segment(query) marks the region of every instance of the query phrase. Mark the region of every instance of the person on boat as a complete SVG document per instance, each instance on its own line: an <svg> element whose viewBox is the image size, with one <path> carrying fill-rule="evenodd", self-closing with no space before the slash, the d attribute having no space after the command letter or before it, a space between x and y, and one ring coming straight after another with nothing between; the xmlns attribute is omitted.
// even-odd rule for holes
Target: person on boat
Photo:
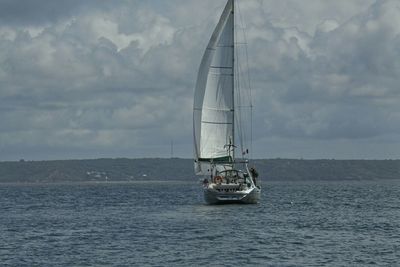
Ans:
<svg viewBox="0 0 400 267"><path fill-rule="evenodd" d="M203 181L203 185L204 187L208 187L209 183L208 179L206 177Z"/></svg>
<svg viewBox="0 0 400 267"><path fill-rule="evenodd" d="M219 175L216 175L213 180L215 182L213 183L220 184L221 184L223 180L223 177Z"/></svg>
<svg viewBox="0 0 400 267"><path fill-rule="evenodd" d="M251 167L250 170L251 175L253 179L254 184L257 185L257 178L259 175L255 168L253 167Z"/></svg>

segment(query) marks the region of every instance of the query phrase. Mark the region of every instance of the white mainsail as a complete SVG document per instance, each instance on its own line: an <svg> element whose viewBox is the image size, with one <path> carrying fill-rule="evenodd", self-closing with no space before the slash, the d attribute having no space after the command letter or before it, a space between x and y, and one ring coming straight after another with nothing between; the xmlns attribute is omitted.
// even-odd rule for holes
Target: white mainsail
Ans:
<svg viewBox="0 0 400 267"><path fill-rule="evenodd" d="M196 174L208 174L210 162L214 162L232 160L232 155L226 145L233 144L234 134L234 13L233 15L234 4L234 0L229 0L212 35L202 59L198 74L195 91L194 102L193 123L195 151L195 170Z"/></svg>

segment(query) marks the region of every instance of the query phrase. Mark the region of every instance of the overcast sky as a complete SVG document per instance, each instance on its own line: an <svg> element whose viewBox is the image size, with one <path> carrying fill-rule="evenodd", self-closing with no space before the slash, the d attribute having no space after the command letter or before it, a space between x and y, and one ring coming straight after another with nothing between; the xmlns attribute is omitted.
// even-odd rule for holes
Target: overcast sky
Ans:
<svg viewBox="0 0 400 267"><path fill-rule="evenodd" d="M192 113L193 91L200 61L212 31L225 4L225 0L116 0L112 1L100 0L0 0L0 160L28 160L113 157L169 157L171 139L174 143L174 156L192 158ZM375 159L400 158L400 1L340 0L335 1L315 0L241 0L239 5L247 36L250 70L254 101L253 158L334 158L338 159L361 158Z"/></svg>

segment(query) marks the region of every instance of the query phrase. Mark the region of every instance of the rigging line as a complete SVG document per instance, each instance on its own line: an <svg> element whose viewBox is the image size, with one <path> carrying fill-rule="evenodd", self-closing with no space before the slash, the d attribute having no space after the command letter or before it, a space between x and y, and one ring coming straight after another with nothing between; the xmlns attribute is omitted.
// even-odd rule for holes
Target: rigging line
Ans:
<svg viewBox="0 0 400 267"><path fill-rule="evenodd" d="M242 153L244 149L244 144L245 136L243 114L241 107L241 103L240 102L242 99L242 90L243 90L241 82L240 74L242 71L242 67L240 62L238 59L237 64L237 79L238 87L237 85L238 103L239 109L237 109L238 114L239 118L238 120L239 120L238 124L240 143ZM243 153L242 155L242 159L244 157Z"/></svg>
<svg viewBox="0 0 400 267"><path fill-rule="evenodd" d="M245 137L246 139L244 128L243 112L242 114L240 107L237 111L238 116L236 117L238 128L237 126L238 131L238 135L240 144L241 156L243 160L245 156L243 153L245 144L244 143ZM237 85L236 90L238 95L237 100L239 108L241 105L243 88L242 87L240 74L242 73L242 68L240 60L236 60L236 79L235 81ZM235 52L236 58L239 58L239 49L236 49ZM236 36L235 40L238 40L238 31L235 32ZM240 15L240 10L238 4L238 12ZM236 29L238 28L237 26Z"/></svg>
<svg viewBox="0 0 400 267"><path fill-rule="evenodd" d="M210 72L209 74L215 76L233 76L233 74L228 74L218 73L214 73Z"/></svg>
<svg viewBox="0 0 400 267"><path fill-rule="evenodd" d="M233 123L227 122L219 122L205 121L202 120L201 123L207 124L222 125L230 125Z"/></svg>
<svg viewBox="0 0 400 267"><path fill-rule="evenodd" d="M205 110L217 111L222 112L231 112L234 110L230 108L218 108L206 106L201 107L203 108L194 108L194 110L200 110L198 111Z"/></svg>
<svg viewBox="0 0 400 267"><path fill-rule="evenodd" d="M234 67L226 66L210 66L210 68L223 69L231 69Z"/></svg>
<svg viewBox="0 0 400 267"><path fill-rule="evenodd" d="M246 44L245 47L246 61L247 75L249 91L250 97L249 95L250 101L250 143L251 159L253 156L253 112L252 93L251 81L250 74L249 65L248 52L248 48ZM245 40L247 38L246 35L245 31L243 31Z"/></svg>
<svg viewBox="0 0 400 267"><path fill-rule="evenodd" d="M238 122L238 126L241 152L242 159L246 158L243 152L245 149L245 143L246 135L245 126L246 126L243 119L243 113L241 108L240 108L236 111L238 112L240 122ZM238 105L241 107L243 99L242 95L243 89L242 84L242 80L240 76L243 70L242 69L241 61L237 60L237 90L239 102ZM236 49L237 56L239 59L239 53L240 53L239 49ZM238 6L238 12L240 16L240 9ZM237 30L236 35L240 34ZM236 27L236 29L240 28L241 27ZM238 39L237 37L236 40Z"/></svg>
<svg viewBox="0 0 400 267"><path fill-rule="evenodd" d="M235 2L236 1L232 0L232 6L231 15L230 19L232 20L232 27L231 31L232 35L232 68L233 66L232 73L233 74L234 74L235 70L235 61L237 61L235 58L235 51L236 51L234 43L235 43L235 15L236 12L235 7ZM235 143L235 118L236 120L235 111L235 76L233 75L232 80L232 102L233 112L232 117L233 115L232 122L232 140L233 146ZM233 148L232 154L233 160L235 157L235 148Z"/></svg>
<svg viewBox="0 0 400 267"><path fill-rule="evenodd" d="M249 66L247 39L247 36L245 30L244 22L239 6L238 7L238 12L240 20L243 26L241 29L242 29L244 41L245 45L244 44L245 50L246 65L247 71L247 75L249 91L249 95L250 109L250 156L251 154L250 158L253 158L253 112L252 93L251 80Z"/></svg>

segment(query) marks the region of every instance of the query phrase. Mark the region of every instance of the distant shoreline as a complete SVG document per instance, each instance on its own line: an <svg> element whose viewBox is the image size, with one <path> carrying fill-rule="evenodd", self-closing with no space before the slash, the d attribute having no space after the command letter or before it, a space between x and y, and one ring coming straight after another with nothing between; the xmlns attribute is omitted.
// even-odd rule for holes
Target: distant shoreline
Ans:
<svg viewBox="0 0 400 267"><path fill-rule="evenodd" d="M67 185L65 186L72 185L108 185L116 185L133 184L131 185L138 184L167 184L165 183L172 184L181 184L186 181L176 180L148 180L126 181L121 181L115 180L117 181L70 181L48 182L0 182L0 185L11 186L20 186L27 185L25 186L55 185ZM192 183L193 181L188 179L187 183Z"/></svg>
<svg viewBox="0 0 400 267"><path fill-rule="evenodd" d="M172 157L174 158L166 157L153 157L131 158L126 158L122 157L122 158L117 157L115 158L98 158L76 159L47 159L27 160L23 159L15 160L0 160L0 164L5 163L40 162L48 162L71 161L87 161L108 160L135 160L133 161L140 160L188 160L193 161L193 158L188 158ZM325 158L283 158L277 157L275 158L256 158L248 160L252 162L254 161L279 160L302 161L396 161L400 160L400 159L391 158L383 159L370 159L366 158L352 159L347 159Z"/></svg>
<svg viewBox="0 0 400 267"><path fill-rule="evenodd" d="M193 169L193 159L169 158L143 158L133 159L123 158L109 159L102 158L98 159L25 161L26 160L0 162L0 183L74 183L78 182L97 183L125 182L174 181L197 181L200 177L195 177ZM330 159L278 159L260 159L252 160L250 164L255 166L261 176L261 181L296 181L319 180L323 181L358 180L391 180L400 178L400 159L375 160L361 159L342 160Z"/></svg>

